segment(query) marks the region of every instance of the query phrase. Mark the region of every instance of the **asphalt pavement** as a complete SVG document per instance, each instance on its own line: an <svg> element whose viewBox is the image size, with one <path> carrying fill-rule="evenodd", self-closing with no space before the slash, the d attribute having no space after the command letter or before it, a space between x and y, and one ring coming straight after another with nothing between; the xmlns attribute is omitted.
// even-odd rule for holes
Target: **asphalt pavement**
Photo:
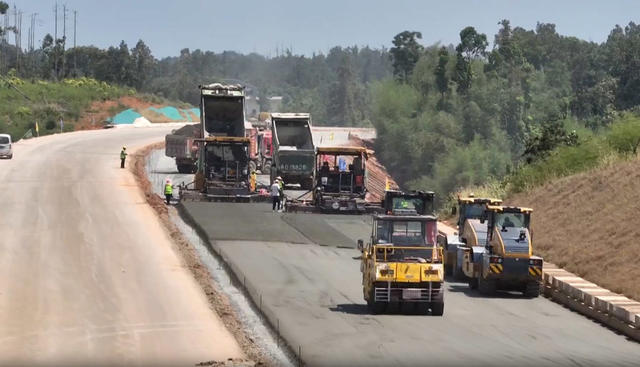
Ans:
<svg viewBox="0 0 640 367"><path fill-rule="evenodd" d="M15 143L13 160L0 160L0 332L0 365L192 365L198 362L244 356L235 340L209 306L206 296L175 252L170 238L138 187L131 172L120 168L119 153L124 144L132 154L139 147L162 140L172 127L150 127L78 132L38 138Z"/></svg>
<svg viewBox="0 0 640 367"><path fill-rule="evenodd" d="M185 207L206 232L215 248L229 264L269 320L306 364L315 366L332 365L473 365L566 366L637 365L640 360L640 345L586 318L544 298L526 299L516 293L502 293L495 297L488 298L468 289L467 284L447 282L444 317L405 314L369 315L363 297L357 250L330 244L335 239L357 239L370 233L369 222L359 217L312 214L282 214L248 204L186 203ZM298 240L298 233L307 241Z"/></svg>

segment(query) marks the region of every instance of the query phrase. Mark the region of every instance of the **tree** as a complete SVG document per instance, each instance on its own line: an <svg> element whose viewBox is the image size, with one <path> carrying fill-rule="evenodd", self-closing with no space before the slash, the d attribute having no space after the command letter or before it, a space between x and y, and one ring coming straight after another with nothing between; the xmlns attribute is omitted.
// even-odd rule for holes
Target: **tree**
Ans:
<svg viewBox="0 0 640 367"><path fill-rule="evenodd" d="M8 11L9 6L6 2L2 1L0 1L0 15L2 15L6 14L7 9ZM5 31L6 30L1 27L0 28L0 36L4 34Z"/></svg>
<svg viewBox="0 0 640 367"><path fill-rule="evenodd" d="M449 54L445 46L440 48L438 55L438 64L434 72L436 78L436 82L437 88L443 99L448 90L448 79L446 74L446 70L447 64L449 60Z"/></svg>
<svg viewBox="0 0 640 367"><path fill-rule="evenodd" d="M133 86L139 90L143 88L146 82L151 76L155 64L155 60L148 46L141 40L139 40L136 45L131 51L131 58L135 73L133 76Z"/></svg>
<svg viewBox="0 0 640 367"><path fill-rule="evenodd" d="M393 40L393 46L390 50L393 65L394 75L397 79L406 82L411 74L415 65L419 59L424 47L417 42L417 38L421 40L422 36L420 32L403 31L395 36Z"/></svg>
<svg viewBox="0 0 640 367"><path fill-rule="evenodd" d="M471 65L472 60L480 56L484 56L486 53L486 48L488 44L487 39L485 34L480 34L472 27L470 26L463 29L460 33L461 42L456 48L457 56L454 78L458 85L458 92L464 95L466 95L471 87L473 76Z"/></svg>
<svg viewBox="0 0 640 367"><path fill-rule="evenodd" d="M334 123L352 126L358 123L360 119L356 110L356 99L357 87L353 70L351 63L351 59L349 55L344 55L340 66L337 71L337 80L332 84L330 95L330 104L328 109L329 115L329 122Z"/></svg>

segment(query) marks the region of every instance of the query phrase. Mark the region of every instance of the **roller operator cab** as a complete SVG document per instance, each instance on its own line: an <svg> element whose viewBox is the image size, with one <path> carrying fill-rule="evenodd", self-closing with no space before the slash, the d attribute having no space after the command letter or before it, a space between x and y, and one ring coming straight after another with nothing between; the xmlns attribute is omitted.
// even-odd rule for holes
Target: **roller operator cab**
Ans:
<svg viewBox="0 0 640 367"><path fill-rule="evenodd" d="M7 134L0 134L0 158L3 158L12 159L13 154L12 149L12 143L11 136Z"/></svg>
<svg viewBox="0 0 640 367"><path fill-rule="evenodd" d="M316 175L313 196L314 204L324 212L361 212L365 210L366 180L366 163L368 156L368 150L363 147L318 147L316 151Z"/></svg>
<svg viewBox="0 0 640 367"><path fill-rule="evenodd" d="M438 241L444 249L444 261L446 273L456 278L460 278L464 275L461 270L461 258L458 248L465 244L476 246L483 244L486 238L487 229L487 225L484 221L481 223L480 219L484 217L486 209L488 205L500 205L503 200L492 198L478 198L471 194L466 197L458 197L457 207L454 207L452 214L458 214L457 227L459 233L452 235L439 235Z"/></svg>
<svg viewBox="0 0 640 367"><path fill-rule="evenodd" d="M430 191L414 191L406 192L395 190L386 190L384 200L382 205L386 214L393 215L401 215L405 214L412 215L431 215L435 216L435 193Z"/></svg>
<svg viewBox="0 0 640 367"><path fill-rule="evenodd" d="M486 224L486 233L483 243L474 244L466 243L460 250L462 254L462 271L469 279L470 288L478 288L483 294L492 294L497 290L504 290L521 291L527 297L537 297L540 293L540 287L542 276L543 258L533 255L533 251L530 227L530 220L532 209L516 207L488 205L482 218L478 220L481 224Z"/></svg>
<svg viewBox="0 0 640 367"><path fill-rule="evenodd" d="M358 248L362 251L361 267L364 298L372 314L395 309L407 312L427 313L430 309L432 315L442 315L444 311L444 271L442 261L442 249L436 246L437 222L435 217L430 215L385 215L373 215L373 222L371 240L365 245L362 240L358 240Z"/></svg>

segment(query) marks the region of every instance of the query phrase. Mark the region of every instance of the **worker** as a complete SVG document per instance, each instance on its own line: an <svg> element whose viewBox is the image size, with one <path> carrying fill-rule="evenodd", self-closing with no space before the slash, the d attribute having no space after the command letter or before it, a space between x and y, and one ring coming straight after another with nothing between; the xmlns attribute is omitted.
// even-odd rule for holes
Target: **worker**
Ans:
<svg viewBox="0 0 640 367"><path fill-rule="evenodd" d="M120 154L121 163L121 167L122 169L125 168L125 161L127 156L126 147L123 147Z"/></svg>
<svg viewBox="0 0 640 367"><path fill-rule="evenodd" d="M270 188L270 193L272 200L272 211L279 210L280 210L280 185L277 177L272 184Z"/></svg>
<svg viewBox="0 0 640 367"><path fill-rule="evenodd" d="M166 199L166 204L169 205L172 198L173 188L170 178L166 178L164 188L164 192Z"/></svg>
<svg viewBox="0 0 640 367"><path fill-rule="evenodd" d="M249 184L250 186L250 190L251 192L255 192L256 190L257 179L257 175L255 171L251 171Z"/></svg>
<svg viewBox="0 0 640 367"><path fill-rule="evenodd" d="M320 168L321 175L326 176L329 174L330 170L329 163L326 161L325 160L322 164L321 169Z"/></svg>
<svg viewBox="0 0 640 367"><path fill-rule="evenodd" d="M514 227L514 224L509 217L505 217L504 221L503 222L503 228L507 228Z"/></svg>
<svg viewBox="0 0 640 367"><path fill-rule="evenodd" d="M285 184L283 179L281 178L283 177L278 176L277 178L279 185L279 199L278 210L281 211L284 207L284 188Z"/></svg>

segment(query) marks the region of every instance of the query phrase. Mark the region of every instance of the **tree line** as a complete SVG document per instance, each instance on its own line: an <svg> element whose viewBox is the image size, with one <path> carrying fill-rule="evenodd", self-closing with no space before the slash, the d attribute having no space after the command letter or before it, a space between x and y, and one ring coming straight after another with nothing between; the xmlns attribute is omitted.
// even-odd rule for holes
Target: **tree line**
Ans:
<svg viewBox="0 0 640 367"><path fill-rule="evenodd" d="M405 31L395 36L391 53L394 79L376 82L372 88L371 121L378 131L376 147L379 156L402 185L406 187L435 190L444 195L470 185L480 185L493 178L502 178L524 165L543 159L556 147L576 145L584 138L604 130L627 111L637 111L640 97L640 26L630 22L626 27L617 26L611 31L606 41L600 44L558 34L554 24L540 23L532 30L512 26L508 20L501 20L491 49L486 35L478 32L472 27L462 28L458 45L420 45L420 32Z"/></svg>

